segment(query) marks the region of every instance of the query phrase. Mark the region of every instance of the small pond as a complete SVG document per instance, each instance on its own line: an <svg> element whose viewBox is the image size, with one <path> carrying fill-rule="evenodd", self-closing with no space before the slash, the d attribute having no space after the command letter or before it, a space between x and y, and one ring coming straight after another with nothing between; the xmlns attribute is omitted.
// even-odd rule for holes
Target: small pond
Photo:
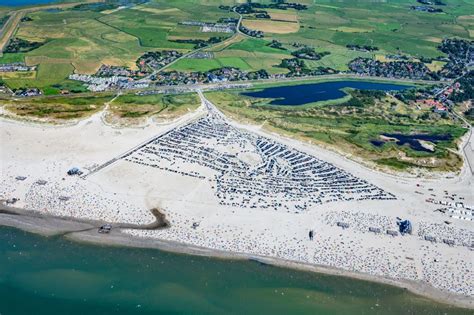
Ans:
<svg viewBox="0 0 474 315"><path fill-rule="evenodd" d="M393 142L399 146L404 146L402 145L408 144L410 148L416 151L433 152L434 150L430 148L426 145L427 144L423 145L422 141L426 141L435 144L441 141L447 141L452 139L452 136L449 134L438 135L420 134L406 135L402 134L390 133L386 133L381 135L386 139L382 140L372 140L370 141L374 146L379 147L383 146L387 142Z"/></svg>

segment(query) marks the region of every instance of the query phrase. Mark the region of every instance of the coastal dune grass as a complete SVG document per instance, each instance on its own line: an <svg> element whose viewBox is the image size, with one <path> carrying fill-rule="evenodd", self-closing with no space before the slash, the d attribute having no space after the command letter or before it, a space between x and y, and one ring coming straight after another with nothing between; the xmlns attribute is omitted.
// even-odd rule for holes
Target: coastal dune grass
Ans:
<svg viewBox="0 0 474 315"><path fill-rule="evenodd" d="M139 119L150 117L162 119L173 119L182 115L199 107L200 103L199 97L195 93L177 94L165 94L145 95L125 94L115 97L114 93L99 93L101 94L52 96L43 96L31 98L11 100L7 99L1 101L7 110L19 116L46 119L55 119L59 120L78 119L85 118L99 111L104 109L106 104L109 104L108 116L114 119L127 119L129 123Z"/></svg>
<svg viewBox="0 0 474 315"><path fill-rule="evenodd" d="M341 99L296 106L278 106L269 104L273 99L263 99L244 96L237 91L227 92L206 92L206 97L228 115L233 118L243 122L261 125L268 129L300 140L312 142L342 153L354 155L382 166L397 169L407 169L413 166L445 171L454 171L459 169L463 163L461 157L455 153L460 137L467 131L462 126L431 113L430 109L418 110L387 95L379 98L372 98L356 90L348 90L349 95ZM401 146L389 142L378 148L372 144L371 140L379 140L383 133L451 135L451 139L436 143L434 152L416 151L407 145Z"/></svg>
<svg viewBox="0 0 474 315"><path fill-rule="evenodd" d="M6 100L2 101L6 109L19 116L47 119L57 119L61 120L85 118L102 109L106 103L112 99L112 95L92 96L69 96L39 97L26 99L12 100Z"/></svg>

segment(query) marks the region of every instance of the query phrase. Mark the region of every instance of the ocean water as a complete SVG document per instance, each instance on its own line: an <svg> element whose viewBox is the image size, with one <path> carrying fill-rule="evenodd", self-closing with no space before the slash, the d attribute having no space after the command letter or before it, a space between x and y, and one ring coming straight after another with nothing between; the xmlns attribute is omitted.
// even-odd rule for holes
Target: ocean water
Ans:
<svg viewBox="0 0 474 315"><path fill-rule="evenodd" d="M392 315L409 314L423 315L450 314L470 314L467 310L446 306L414 295L403 289L374 283L346 278L279 268L250 261L235 261L168 253L159 250L98 246L73 242L57 237L46 238L11 228L0 227L0 315L42 314L89 314L299 314L324 315L335 314L339 315L376 314Z"/></svg>
<svg viewBox="0 0 474 315"><path fill-rule="evenodd" d="M341 98L346 95L342 89L347 88L351 88L365 90L394 91L406 89L412 86L386 83L380 83L365 81L333 81L328 82L281 86L266 88L260 91L248 92L241 93L244 95L259 98L274 98L275 100L271 101L270 104L275 105L282 105L293 106L302 105L314 102L332 100Z"/></svg>
<svg viewBox="0 0 474 315"><path fill-rule="evenodd" d="M56 2L59 2L59 0L0 0L0 6L22 6L38 4L44 4Z"/></svg>

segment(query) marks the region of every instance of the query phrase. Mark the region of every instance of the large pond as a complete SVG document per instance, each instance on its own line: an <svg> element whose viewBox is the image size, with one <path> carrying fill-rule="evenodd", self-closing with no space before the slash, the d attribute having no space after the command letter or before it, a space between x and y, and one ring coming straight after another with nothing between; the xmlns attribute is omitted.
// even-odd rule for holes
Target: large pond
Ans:
<svg viewBox="0 0 474 315"><path fill-rule="evenodd" d="M405 290L385 285L339 277L278 268L249 261L233 261L174 254L156 250L115 247L102 247L71 242L59 237L46 238L10 228L0 227L0 314L6 315L97 314L281 314L341 315L374 314L394 315L405 314L467 314L465 310L446 306L411 294Z"/></svg>
<svg viewBox="0 0 474 315"><path fill-rule="evenodd" d="M364 81L332 81L330 82L281 86L266 88L260 91L244 92L241 94L257 98L270 98L274 99L269 104L276 105L281 105L296 106L321 101L334 100L346 96L346 93L341 89L350 88L363 90L396 91L413 87L409 85L402 85L387 83L380 83Z"/></svg>

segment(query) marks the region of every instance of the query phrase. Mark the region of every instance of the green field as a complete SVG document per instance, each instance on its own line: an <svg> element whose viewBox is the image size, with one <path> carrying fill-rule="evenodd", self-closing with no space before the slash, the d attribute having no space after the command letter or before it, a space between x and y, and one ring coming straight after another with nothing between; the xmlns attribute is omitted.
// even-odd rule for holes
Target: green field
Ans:
<svg viewBox="0 0 474 315"><path fill-rule="evenodd" d="M7 79L5 80L12 89L17 89L23 87L30 87L47 88L51 87L56 84L64 83L69 75L74 69L72 65L68 63L46 63L38 65L37 72L35 79Z"/></svg>
<svg viewBox="0 0 474 315"><path fill-rule="evenodd" d="M343 46L347 44L357 44L378 46L381 50L391 53L401 52L416 56L434 57L441 54L436 48L441 39L447 37L456 37L470 38L469 31L471 26L460 17L474 14L474 7L472 1L460 0L446 1L448 5L442 8L445 13L435 14L413 11L409 9L409 5L416 5L415 1L405 0L382 2L362 2L322 0L306 11L302 11L300 19L311 28L305 28L298 33L302 37L308 42L320 41ZM290 40L289 35L279 35L283 39ZM292 40L294 35L290 35ZM324 32L318 31L324 29Z"/></svg>
<svg viewBox="0 0 474 315"><path fill-rule="evenodd" d="M206 49L214 53L215 59L182 59L169 69L181 71L205 71L221 67L234 67L247 71L266 70L270 73L286 73L287 69L277 67L284 58L291 58L294 43L308 45L318 51L329 51L330 54L317 61L306 61L308 68L328 67L341 71L347 70L347 64L356 57L374 57L374 53L353 51L346 48L347 44L371 45L379 48L378 55L400 53L416 57L435 57L443 54L436 48L443 38L454 37L472 39L474 34L474 4L468 0L449 0L440 15L409 10L410 5L416 4L415 0L403 0L383 2L372 2L323 0L316 3L305 1L309 10L270 10L270 14L276 14L283 18L287 17L299 26L296 32L265 31L265 39L242 37L230 39L230 44ZM216 33L202 33L199 26L190 26L179 24L186 21L217 22L220 18L235 17L239 15L217 8L222 4L232 5L239 1L193 0L153 0L148 3L115 10L65 10L57 12L40 11L28 14L32 21L21 22L15 36L24 40L44 42L43 46L27 53L7 54L0 58L0 63L19 62L25 61L29 65L39 65L36 78L27 80L5 79L6 84L15 89L22 86L46 88L63 83L70 73L93 74L103 64L136 68L135 62L139 56L148 51L174 49L186 52L193 50L194 44L176 42L177 40L196 39L207 40L211 37L229 38L232 34ZM285 50L268 47L270 40L276 40L282 43Z"/></svg>
<svg viewBox="0 0 474 315"><path fill-rule="evenodd" d="M6 53L1 56L0 58L0 62L1 64L10 63L24 62L24 54L22 53Z"/></svg>
<svg viewBox="0 0 474 315"><path fill-rule="evenodd" d="M282 50L266 46L269 42L270 41L259 39L252 38L248 38L240 42L231 45L226 49L231 50L238 50L242 51L251 52L271 54L281 54Z"/></svg>
<svg viewBox="0 0 474 315"><path fill-rule="evenodd" d="M322 0L314 3L306 1L310 9L295 12L301 25L300 29L297 33L281 34L266 33L265 40L274 39L288 45L295 42L306 44L322 51L328 51L332 54L316 62L310 62L310 66L327 66L339 70L347 70L347 63L357 56L372 57L372 53L364 53L348 50L345 46L349 44L370 45L378 47L379 53L386 54L402 53L416 57L435 57L443 54L436 48L443 38L456 37L472 39L474 34L473 20L474 8L474 2L467 0L459 0L447 1L447 5L442 7L445 13L437 14L418 12L409 9L409 5L415 5L416 1L406 0L378 2ZM259 50L262 45L254 44L252 48L249 41L240 45L236 44L245 48Z"/></svg>
<svg viewBox="0 0 474 315"><path fill-rule="evenodd" d="M244 58L234 57L220 57L222 58L208 59L196 59L192 58L186 59L182 59L177 62L167 69L169 70L184 71L203 71L203 72L223 67L233 67L238 68L244 71L251 71L253 68L246 62Z"/></svg>
<svg viewBox="0 0 474 315"><path fill-rule="evenodd" d="M214 36L225 38L231 34L217 33L202 33L198 27L179 25L180 22L192 20L215 22L218 18L231 16L232 14L218 9L218 4L203 4L193 1L153 1L147 4L115 11L114 10L99 12L92 10L65 10L57 12L45 11L40 11L28 14L32 21L21 22L15 36L25 40L45 43L41 47L26 53L5 54L0 59L0 63L25 62L29 65L39 65L37 79L20 81L14 79L5 81L11 88L26 87L34 87L45 88L57 84L63 84L68 75L73 73L92 74L103 64L129 67L134 69L136 60L147 51L171 49L176 49L185 52L193 49L194 44L178 43L173 40L180 39L201 39L206 40ZM47 76L43 75L48 69L52 70ZM233 61L223 59L225 65ZM195 10L200 10L207 13L201 13Z"/></svg>
<svg viewBox="0 0 474 315"><path fill-rule="evenodd" d="M269 42L268 40L249 38L244 38L242 40L232 44L223 49L218 48L214 49L207 49L214 53L215 57L221 60L229 58L238 58L245 64L241 65L237 64L236 65L228 64L228 66L233 66L246 71L256 71L261 69L265 69L270 73L286 73L288 69L278 68L278 66L284 58L291 58L291 54L288 51L274 48L268 46Z"/></svg>

